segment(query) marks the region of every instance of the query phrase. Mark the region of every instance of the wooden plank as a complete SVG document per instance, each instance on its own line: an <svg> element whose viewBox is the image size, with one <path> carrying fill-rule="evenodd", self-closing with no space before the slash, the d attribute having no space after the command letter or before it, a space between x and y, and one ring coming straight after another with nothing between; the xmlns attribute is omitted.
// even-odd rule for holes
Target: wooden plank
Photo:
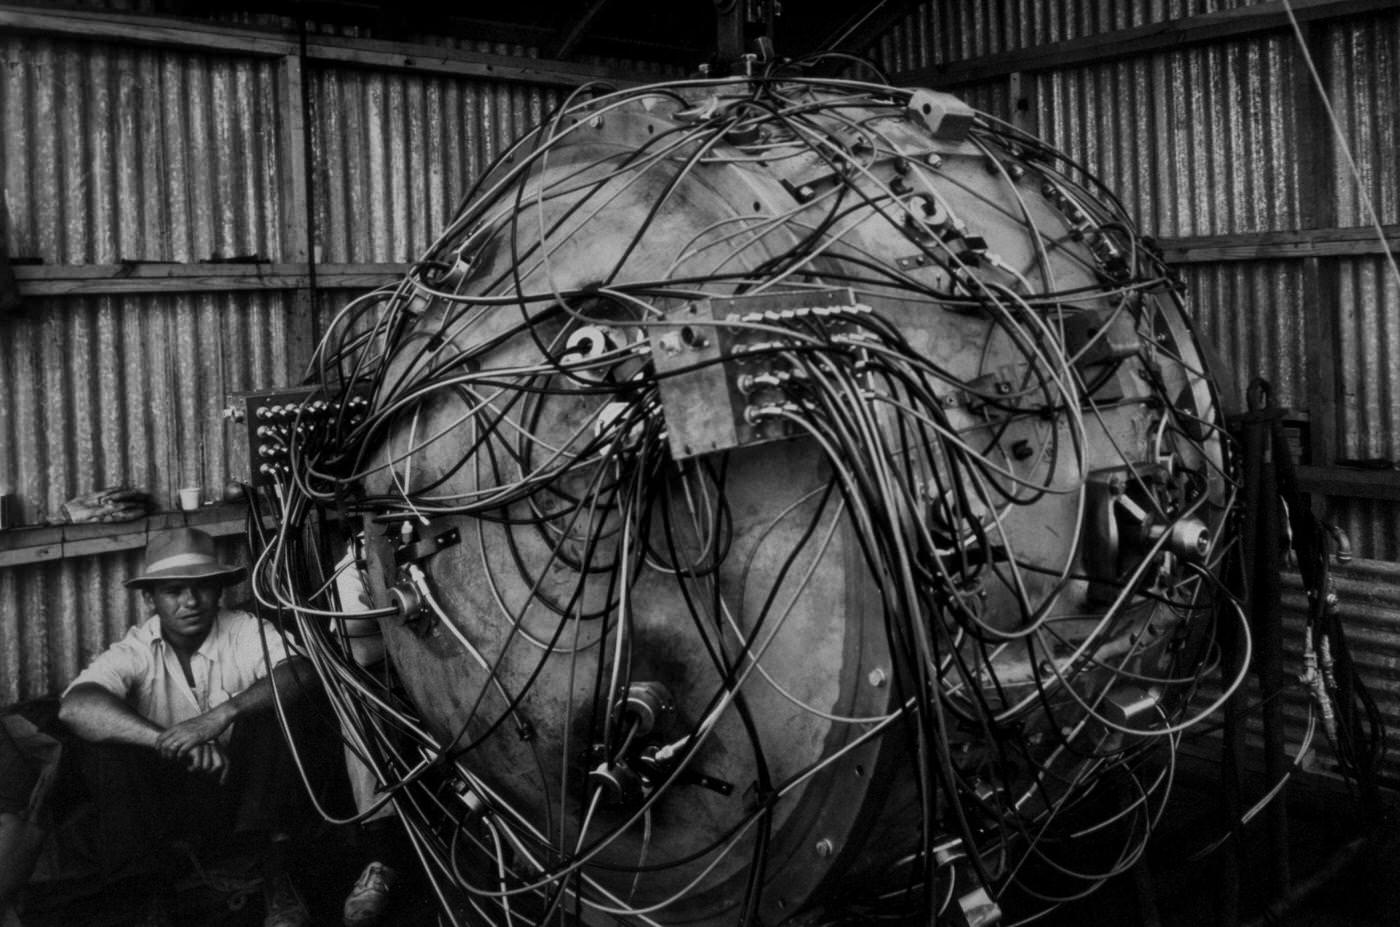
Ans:
<svg viewBox="0 0 1400 927"><path fill-rule="evenodd" d="M1036 102L1031 97L1036 85L1034 81L1027 81L1022 71L1014 71L1008 77L1008 97L1011 110L1008 119L1015 128L1032 135L1036 134L1033 123L1036 110Z"/></svg>
<svg viewBox="0 0 1400 927"><path fill-rule="evenodd" d="M351 40L317 36L307 42L307 59L322 63L330 63L469 77L492 80L572 87L588 81L603 81L619 87L639 86L657 81L655 76L635 71L554 60L477 53L441 46L415 45L361 39Z"/></svg>
<svg viewBox="0 0 1400 927"><path fill-rule="evenodd" d="M1390 470L1372 470L1308 465L1296 468L1301 491L1320 495L1349 498L1374 499L1400 501L1400 471Z"/></svg>
<svg viewBox="0 0 1400 927"><path fill-rule="evenodd" d="M279 96L281 104L278 119L280 153L281 237L283 261L292 264L306 264L310 259L309 239L310 233L309 213L310 197L308 175L307 101L302 64L298 55L292 54L281 59L279 71Z"/></svg>
<svg viewBox="0 0 1400 927"><path fill-rule="evenodd" d="M296 53L297 42L283 34L245 27L233 28L168 17L69 10L44 10L6 5L0 7L0 30L42 34L51 36L155 46L192 51L218 51L264 56L275 56Z"/></svg>
<svg viewBox="0 0 1400 927"><path fill-rule="evenodd" d="M309 286L309 267L304 263L279 263L258 264L186 264L21 266L14 269L22 292L26 296L107 295L245 290L293 289ZM389 262L319 265L317 269L317 284L322 288L347 289L370 289L402 278L409 264Z"/></svg>
<svg viewBox="0 0 1400 927"><path fill-rule="evenodd" d="M1183 263L1334 257L1383 253L1400 249L1400 225L1383 226L1386 237L1382 241L1372 227L1301 229L1303 230L1159 239L1158 243L1170 262Z"/></svg>
<svg viewBox="0 0 1400 927"><path fill-rule="evenodd" d="M218 26L194 20L136 14L41 9L0 4L0 30L86 40L120 42L189 51L234 53L265 57L281 57L298 54L300 43L294 33L247 27ZM656 78L641 72L562 61L479 53L464 48L318 36L307 44L307 59L324 62L550 85L574 86L587 80L605 80L623 87L653 82Z"/></svg>
<svg viewBox="0 0 1400 927"><path fill-rule="evenodd" d="M1306 402L1310 413L1308 462L1319 467L1331 464L1342 446L1341 420L1344 384L1338 359L1340 355L1341 277L1337 257L1330 255L1308 256L1303 265L1304 306L1303 322L1307 368ZM1300 225L1319 229L1334 226L1337 220L1337 159L1331 132L1302 132L1298 141L1298 173L1300 188ZM1293 92L1298 126L1326 126L1328 116L1307 68L1299 61L1294 66ZM1330 72L1330 57L1324 24L1314 22L1304 27L1305 48L1323 74ZM1378 244L1374 231L1367 243Z"/></svg>
<svg viewBox="0 0 1400 927"><path fill-rule="evenodd" d="M0 568L7 568L49 561L63 560L63 545L58 543L25 547L18 547L0 550Z"/></svg>
<svg viewBox="0 0 1400 927"><path fill-rule="evenodd" d="M1016 71L1028 72L1098 63L1290 28L1287 10L1282 0L1267 2L996 54L899 73L891 82L898 85L949 87L1004 77ZM1294 15L1302 23L1395 10L1395 0L1292 0Z"/></svg>
<svg viewBox="0 0 1400 927"><path fill-rule="evenodd" d="M0 551L21 547L57 545L62 543L64 536L63 526L36 525L38 526L23 526L0 531Z"/></svg>
<svg viewBox="0 0 1400 927"><path fill-rule="evenodd" d="M62 547L62 558L67 559L86 556L96 556L145 547L149 536L147 530L140 530L77 540L65 541Z"/></svg>
<svg viewBox="0 0 1400 927"><path fill-rule="evenodd" d="M67 543L132 532L150 533L187 526L204 528L208 525L243 517L243 506L223 503L205 506L194 512L173 511L152 513L146 517L118 522L102 522L47 524L26 526L0 531L0 550L44 546L57 546Z"/></svg>
<svg viewBox="0 0 1400 927"><path fill-rule="evenodd" d="M151 534L184 526L196 527L215 537L242 535L246 529L246 518L240 505L221 505L205 506L197 512L164 512L126 522L27 527L0 532L0 568L9 568L44 562L101 555L145 547Z"/></svg>
<svg viewBox="0 0 1400 927"><path fill-rule="evenodd" d="M278 262L259 264L197 264L16 266L14 270L23 296L107 295L245 290L286 290L309 286L309 269L306 264ZM1352 256L1400 251L1400 225L1383 226L1387 237L1382 241L1370 227L1249 233L1158 239L1157 243L1171 263L1194 263ZM399 280L412 265L399 262L317 264L315 281L320 289L370 289Z"/></svg>
<svg viewBox="0 0 1400 927"><path fill-rule="evenodd" d="M245 290L289 290L310 285L308 265L280 262L260 264L197 264L16 266L14 270L23 296L107 295ZM1351 256L1400 251L1400 226L1389 225L1383 243L1371 227L1268 232L1157 239L1157 244L1172 263L1194 263ZM319 289L371 289L400 279L410 267L407 262L317 264L316 282Z"/></svg>
<svg viewBox="0 0 1400 927"><path fill-rule="evenodd" d="M312 244L315 216L312 180L308 169L311 156L309 98L301 57L289 55L281 59L281 104L278 123L281 141L282 177L281 223L283 256L288 262L306 266L305 282L294 290L288 306L288 368L285 372L286 382L299 382L307 366L317 341L315 327L315 293L317 286L317 272Z"/></svg>
<svg viewBox="0 0 1400 927"><path fill-rule="evenodd" d="M210 270L204 265L189 265L198 269L175 273L126 273L119 267L93 273L87 268L16 268L21 290L27 296L81 296L247 290L287 289L300 285L305 278L305 265L280 265L251 265L249 270L238 273L224 273Z"/></svg>
<svg viewBox="0 0 1400 927"><path fill-rule="evenodd" d="M1304 288L1303 322L1307 371L1307 388L1306 401L1309 417L1307 454L1309 462L1317 466L1327 466L1335 459L1341 446L1341 419L1343 383L1337 359L1341 352L1338 320L1340 313L1340 272L1336 259L1309 258L1305 263L1303 278Z"/></svg>

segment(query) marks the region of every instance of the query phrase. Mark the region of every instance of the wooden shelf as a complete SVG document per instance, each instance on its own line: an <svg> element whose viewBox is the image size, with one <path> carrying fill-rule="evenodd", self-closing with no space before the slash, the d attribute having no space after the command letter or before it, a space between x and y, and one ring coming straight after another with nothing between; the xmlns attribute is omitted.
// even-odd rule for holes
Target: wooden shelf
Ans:
<svg viewBox="0 0 1400 927"><path fill-rule="evenodd" d="M185 526L197 527L215 537L242 534L246 527L246 508L236 504L207 505L194 512L162 512L125 522L69 524L22 527L0 531L0 569L50 561L105 554L144 547L151 534Z"/></svg>

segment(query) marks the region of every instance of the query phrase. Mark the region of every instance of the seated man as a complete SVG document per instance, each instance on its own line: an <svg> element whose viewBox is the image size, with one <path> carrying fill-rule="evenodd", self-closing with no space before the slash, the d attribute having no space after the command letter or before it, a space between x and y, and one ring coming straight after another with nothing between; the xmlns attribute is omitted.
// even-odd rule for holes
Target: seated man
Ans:
<svg viewBox="0 0 1400 927"><path fill-rule="evenodd" d="M140 590L153 615L96 658L64 692L58 716L87 745L78 762L99 813L99 839L106 878L143 877L153 885L168 884L155 862L174 839L197 843L252 832L271 840L264 872L268 927L297 927L308 922L308 912L285 873L286 810L298 799L300 786L289 772L286 748L270 710L276 697L292 695L312 673L301 657L289 657L281 635L252 614L220 608L223 587L242 579L243 568L219 563L212 538L196 529L180 529L151 539L143 572L125 584ZM152 919L160 920L164 906L157 890Z"/></svg>

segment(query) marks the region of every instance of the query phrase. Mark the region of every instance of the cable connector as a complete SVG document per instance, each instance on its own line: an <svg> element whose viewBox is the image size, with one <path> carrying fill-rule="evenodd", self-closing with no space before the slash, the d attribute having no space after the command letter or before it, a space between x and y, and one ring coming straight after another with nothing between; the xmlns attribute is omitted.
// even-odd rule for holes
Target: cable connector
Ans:
<svg viewBox="0 0 1400 927"><path fill-rule="evenodd" d="M978 886L972 890L960 896L957 901L957 908L953 911L950 923L958 927L991 927L1001 922L1002 912L996 902L992 900L984 887Z"/></svg>

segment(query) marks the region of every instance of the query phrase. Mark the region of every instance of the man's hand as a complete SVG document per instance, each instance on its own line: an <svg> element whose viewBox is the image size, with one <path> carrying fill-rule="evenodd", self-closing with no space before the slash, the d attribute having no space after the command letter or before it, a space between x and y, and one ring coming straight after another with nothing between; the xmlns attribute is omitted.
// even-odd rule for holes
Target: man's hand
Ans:
<svg viewBox="0 0 1400 927"><path fill-rule="evenodd" d="M216 775L221 785L226 780L229 770L229 765L227 756L217 742L210 742L198 745L184 757L187 768L191 771Z"/></svg>
<svg viewBox="0 0 1400 927"><path fill-rule="evenodd" d="M161 756L168 759L186 758L198 747L211 744L233 722L233 711L225 703L203 714L169 727L156 738L156 749Z"/></svg>

